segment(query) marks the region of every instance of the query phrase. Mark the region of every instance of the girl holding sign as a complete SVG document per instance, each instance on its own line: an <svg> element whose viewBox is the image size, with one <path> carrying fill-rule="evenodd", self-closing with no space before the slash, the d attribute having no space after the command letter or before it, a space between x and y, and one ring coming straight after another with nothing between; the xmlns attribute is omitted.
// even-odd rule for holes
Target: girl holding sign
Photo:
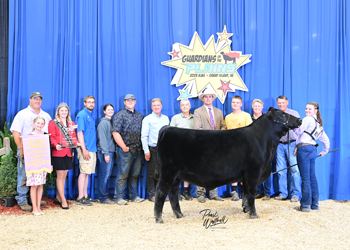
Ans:
<svg viewBox="0 0 350 250"><path fill-rule="evenodd" d="M43 190L43 186L46 182L46 178L47 172L45 171L40 172L42 173L31 173L27 175L27 186L31 186L30 190L30 194L32 203L33 211L32 213L35 215L42 215L44 214L41 209L40 206ZM42 116L37 116L33 121L34 129L32 133L29 135L40 135L47 134L42 131L42 130L45 125L45 120Z"/></svg>

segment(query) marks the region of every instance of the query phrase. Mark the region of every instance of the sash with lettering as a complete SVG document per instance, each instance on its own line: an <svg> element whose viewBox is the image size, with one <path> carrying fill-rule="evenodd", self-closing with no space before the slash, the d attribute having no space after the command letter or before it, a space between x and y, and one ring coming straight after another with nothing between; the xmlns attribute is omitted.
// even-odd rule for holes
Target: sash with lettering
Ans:
<svg viewBox="0 0 350 250"><path fill-rule="evenodd" d="M72 148L76 147L76 143L74 143L72 138L70 134L69 133L68 128L66 127L60 122L55 119L54 122L61 132L63 136L63 137L60 141L62 148Z"/></svg>
<svg viewBox="0 0 350 250"><path fill-rule="evenodd" d="M26 176L30 175L31 173L38 174L44 171L50 173L52 172L51 159L50 149L49 134L44 134L42 135L34 135L22 136L23 149L24 153L25 166Z"/></svg>

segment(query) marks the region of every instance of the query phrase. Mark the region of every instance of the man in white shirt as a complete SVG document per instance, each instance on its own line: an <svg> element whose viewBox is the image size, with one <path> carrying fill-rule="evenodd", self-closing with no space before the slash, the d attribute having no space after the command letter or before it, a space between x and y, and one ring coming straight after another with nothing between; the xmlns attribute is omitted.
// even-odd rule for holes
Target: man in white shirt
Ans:
<svg viewBox="0 0 350 250"><path fill-rule="evenodd" d="M12 124L10 129L13 134L16 144L18 148L18 153L17 151L19 157L17 167L17 191L18 195L15 197L17 201L19 208L26 212L32 212L32 207L28 203L27 198L27 194L30 188L26 184L26 177L23 148L21 136L25 136L29 134L33 131L33 121L35 117L40 116L45 119L45 124L42 132L48 132L48 125L51 118L49 114L45 112L41 109L42 101L42 96L40 92L33 92L29 98L30 103L28 107L18 112L15 117ZM41 206L45 206L46 202L41 200Z"/></svg>

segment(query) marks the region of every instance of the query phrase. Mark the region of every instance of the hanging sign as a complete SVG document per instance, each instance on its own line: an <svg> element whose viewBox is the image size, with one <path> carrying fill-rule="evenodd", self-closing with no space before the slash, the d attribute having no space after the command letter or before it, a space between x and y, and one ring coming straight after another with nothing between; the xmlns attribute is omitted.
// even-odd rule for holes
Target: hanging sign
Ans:
<svg viewBox="0 0 350 250"><path fill-rule="evenodd" d="M228 92L235 92L236 89L244 91L249 91L237 71L242 66L250 62L250 54L243 55L241 51L231 51L230 46L232 42L229 38L234 34L228 33L225 26L222 33L217 33L218 39L215 44L214 35L212 35L204 46L196 31L188 47L178 43L173 44L172 52L167 53L172 56L172 60L161 62L162 65L177 69L177 71L170 84L178 86L186 85L179 91L180 95L177 100L185 98L193 98L198 97L201 92L206 88L214 91L222 104L224 103Z"/></svg>

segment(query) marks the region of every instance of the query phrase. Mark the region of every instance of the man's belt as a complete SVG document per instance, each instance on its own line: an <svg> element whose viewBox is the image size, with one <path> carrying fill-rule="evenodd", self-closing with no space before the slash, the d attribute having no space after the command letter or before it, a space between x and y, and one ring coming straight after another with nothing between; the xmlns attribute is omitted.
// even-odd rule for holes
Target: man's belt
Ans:
<svg viewBox="0 0 350 250"><path fill-rule="evenodd" d="M287 142L289 141L284 142L280 141L279 143L284 144L284 145L297 141L295 140L290 140L292 141Z"/></svg>
<svg viewBox="0 0 350 250"><path fill-rule="evenodd" d="M309 145L316 146L317 148L318 144L314 145L316 144L304 143L300 143L296 145L296 147L305 146Z"/></svg>

